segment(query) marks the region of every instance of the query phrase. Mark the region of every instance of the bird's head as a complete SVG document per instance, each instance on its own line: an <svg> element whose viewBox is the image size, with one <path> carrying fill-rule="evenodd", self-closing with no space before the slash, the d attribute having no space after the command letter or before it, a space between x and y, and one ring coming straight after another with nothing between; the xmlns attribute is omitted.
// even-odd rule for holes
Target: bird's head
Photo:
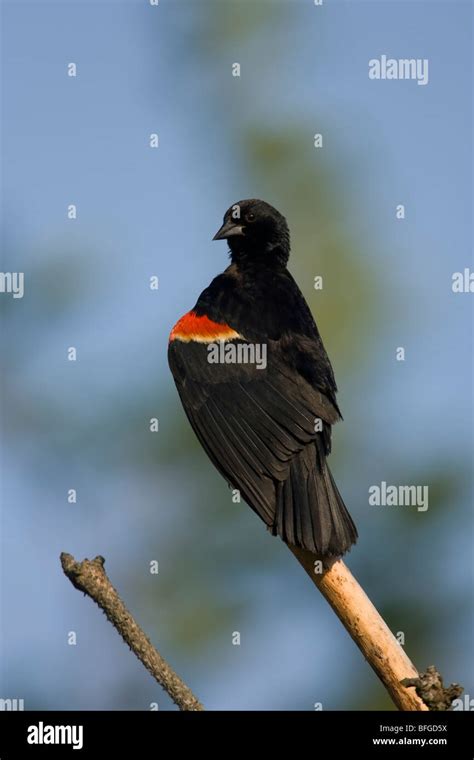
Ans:
<svg viewBox="0 0 474 760"><path fill-rule="evenodd" d="M213 239L218 240L226 239L230 248L232 261L238 264L286 265L289 256L290 246L289 230L285 217L269 204L261 200L255 199L246 199L233 204L227 211L224 216L223 224L216 234Z"/></svg>

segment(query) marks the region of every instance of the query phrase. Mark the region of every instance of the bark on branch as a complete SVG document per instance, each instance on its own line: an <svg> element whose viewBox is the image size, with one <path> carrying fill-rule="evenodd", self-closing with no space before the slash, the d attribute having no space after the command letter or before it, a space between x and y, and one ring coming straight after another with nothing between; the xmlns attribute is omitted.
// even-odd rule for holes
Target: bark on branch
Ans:
<svg viewBox="0 0 474 760"><path fill-rule="evenodd" d="M368 662L382 682L394 703L402 711L426 711L430 709L420 695L421 691L417 686L423 678L408 657L361 587L342 560L335 560L323 566L322 561L309 552L295 547L289 547L313 582L326 599ZM453 695L458 697L460 686L454 685L445 690L445 704L450 705ZM433 708L431 704L431 709L449 709L449 706Z"/></svg>
<svg viewBox="0 0 474 760"><path fill-rule="evenodd" d="M441 678L434 668L428 668L427 675L419 673L389 629L365 593L342 560L324 561L307 551L294 547L289 547L318 589L326 599L368 662L382 682L396 706L403 711L421 711L450 709L451 701L462 692L462 688L456 684L444 689ZM103 557L78 562L69 554L61 553L61 562L64 573L75 587L89 596L104 612L106 616L135 654L155 679L167 692L181 710L200 711L204 709L202 705L186 685L161 656L126 608L105 572Z"/></svg>
<svg viewBox="0 0 474 760"><path fill-rule="evenodd" d="M201 711L205 709L188 687L167 663L153 646L148 638L129 612L111 583L104 569L105 558L99 556L92 560L77 562L70 554L62 553L60 558L63 571L75 587L86 594L102 609L106 616L133 652L159 684L164 688L179 708L184 711Z"/></svg>

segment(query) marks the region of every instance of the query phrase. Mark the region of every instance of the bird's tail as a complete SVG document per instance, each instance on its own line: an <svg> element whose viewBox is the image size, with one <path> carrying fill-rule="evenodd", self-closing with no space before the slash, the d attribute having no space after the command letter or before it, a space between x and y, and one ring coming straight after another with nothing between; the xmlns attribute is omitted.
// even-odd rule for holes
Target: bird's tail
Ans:
<svg viewBox="0 0 474 760"><path fill-rule="evenodd" d="M279 535L286 543L300 547L320 556L340 556L347 552L356 541L358 536L356 527L344 503L319 445L316 441L314 446L308 446L292 460L289 475L285 482L280 484L277 495L277 505L273 533Z"/></svg>

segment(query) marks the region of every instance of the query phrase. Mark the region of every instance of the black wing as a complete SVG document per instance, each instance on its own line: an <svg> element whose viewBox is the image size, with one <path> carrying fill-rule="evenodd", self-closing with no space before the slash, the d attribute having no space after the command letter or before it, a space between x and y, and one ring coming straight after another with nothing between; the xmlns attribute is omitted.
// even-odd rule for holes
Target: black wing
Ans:
<svg viewBox="0 0 474 760"><path fill-rule="evenodd" d="M318 371L309 355L296 350L293 340L291 351L284 341L267 340L267 364L265 369L258 369L256 364L209 364L206 344L173 340L169 347L169 362L185 411L198 438L214 464L231 486L240 490L243 497L269 527L287 542L322 554L342 554L355 542L357 532L338 492L326 463L326 455L330 452L330 427L341 417L334 401L308 380L297 365L297 356L310 374ZM314 344L307 336L300 336L301 340Z"/></svg>

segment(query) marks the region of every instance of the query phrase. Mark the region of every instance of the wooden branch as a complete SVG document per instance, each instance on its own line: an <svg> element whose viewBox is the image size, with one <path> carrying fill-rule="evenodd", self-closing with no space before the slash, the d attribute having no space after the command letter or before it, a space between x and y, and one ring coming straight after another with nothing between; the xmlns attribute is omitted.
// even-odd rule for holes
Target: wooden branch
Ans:
<svg viewBox="0 0 474 760"><path fill-rule="evenodd" d="M105 559L99 556L92 560L77 562L70 554L62 553L60 558L63 571L75 587L86 594L102 609L106 616L133 652L159 684L163 687L179 708L184 711L201 711L205 709L192 692L161 656L126 608L109 579L104 568Z"/></svg>
<svg viewBox="0 0 474 760"><path fill-rule="evenodd" d="M419 673L391 632L365 593L342 560L323 560L307 551L294 547L289 547L310 578L329 603L356 644L387 690L394 703L401 711L450 710L452 700L464 690L457 683L445 689L437 671L431 666L425 675ZM161 656L126 608L104 570L105 559L99 556L94 559L77 562L70 554L62 553L60 558L64 573L75 587L86 594L99 606L130 648L155 679L167 692L181 710L190 711L201 711L205 709L192 692Z"/></svg>
<svg viewBox="0 0 474 760"><path fill-rule="evenodd" d="M299 562L328 602L368 662L384 685L393 701L400 710L411 711L425 711L429 709L425 703L418 695L413 685L408 687L400 682L404 679L419 679L419 673L378 612L343 561L338 559L326 563L326 570L321 560L309 552L295 547L289 547Z"/></svg>

